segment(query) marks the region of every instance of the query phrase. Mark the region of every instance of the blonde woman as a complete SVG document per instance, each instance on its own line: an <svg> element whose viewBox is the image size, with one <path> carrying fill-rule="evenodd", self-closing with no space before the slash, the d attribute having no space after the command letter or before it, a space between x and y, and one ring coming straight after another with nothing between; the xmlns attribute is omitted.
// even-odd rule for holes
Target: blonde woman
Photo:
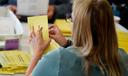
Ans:
<svg viewBox="0 0 128 76"><path fill-rule="evenodd" d="M72 16L73 18L73 23L72 38L73 42L72 47L70 41L65 39L61 32L60 31L55 25L50 27L49 30L50 37L60 44L60 45L64 47L59 48L54 51L49 53L41 58L43 52L48 46L50 42L50 41L47 42L43 40L42 33L41 35L42 28L39 28L38 32L33 32L32 34L32 38L37 40L35 44L35 53L32 60L30 65L27 70L26 75L27 76L31 74L33 76L127 76L128 74L127 68L121 59L123 55L120 55L120 53L118 50L118 46L117 37L116 33L115 28L112 11L111 7L107 1L108 0L74 0ZM123 53L127 56L128 58L127 54Z"/></svg>

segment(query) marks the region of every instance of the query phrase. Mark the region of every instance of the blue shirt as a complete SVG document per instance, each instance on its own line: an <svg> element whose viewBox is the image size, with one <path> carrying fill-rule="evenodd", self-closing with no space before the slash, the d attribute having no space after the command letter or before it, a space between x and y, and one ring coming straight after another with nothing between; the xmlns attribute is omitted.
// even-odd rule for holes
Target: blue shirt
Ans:
<svg viewBox="0 0 128 76"><path fill-rule="evenodd" d="M84 62L83 58L80 53L78 49L76 48L70 47L68 48L61 48L57 49L54 51L49 53L43 57L42 58L38 63L34 69L32 73L32 76L85 76L85 72L83 68ZM91 72L92 73L91 76L106 76L102 74L99 68L95 65L94 64L93 69ZM123 72L125 73L124 76L127 76L128 75L126 71ZM128 55L127 56L128 58Z"/></svg>

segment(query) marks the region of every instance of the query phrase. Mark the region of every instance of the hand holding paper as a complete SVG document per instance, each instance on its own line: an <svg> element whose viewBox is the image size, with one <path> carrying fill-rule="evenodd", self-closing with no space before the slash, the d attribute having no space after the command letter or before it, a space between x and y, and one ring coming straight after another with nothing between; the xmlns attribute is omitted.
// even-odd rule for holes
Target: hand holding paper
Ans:
<svg viewBox="0 0 128 76"><path fill-rule="evenodd" d="M48 41L49 40L49 36L48 25L48 20L47 16L37 16L33 17L28 17L28 24L31 31L33 26L34 26L34 31L38 29L38 25L41 25L39 26L44 28L43 29L42 31L44 40ZM52 40L49 47L45 50L45 53L47 53L47 52L59 47L59 45L53 40Z"/></svg>
<svg viewBox="0 0 128 76"><path fill-rule="evenodd" d="M51 25L49 28L49 34L50 38L54 39L60 46L63 46L67 44L67 40L66 39L60 30L56 25Z"/></svg>
<svg viewBox="0 0 128 76"><path fill-rule="evenodd" d="M31 38L33 40L31 41L33 44L34 51L34 55L37 57L41 57L44 52L45 49L50 45L50 41L52 40L48 39L50 40L44 40L43 36L42 31L43 28L39 26L38 27L38 28L35 32L34 30L34 26L31 34Z"/></svg>
<svg viewBox="0 0 128 76"><path fill-rule="evenodd" d="M43 33L44 40L48 40L49 38L48 25L48 20L47 16L37 16L33 17L28 17L28 24L31 31L32 31L32 30L34 26L34 31L36 31L39 27L39 26L43 28L42 35Z"/></svg>

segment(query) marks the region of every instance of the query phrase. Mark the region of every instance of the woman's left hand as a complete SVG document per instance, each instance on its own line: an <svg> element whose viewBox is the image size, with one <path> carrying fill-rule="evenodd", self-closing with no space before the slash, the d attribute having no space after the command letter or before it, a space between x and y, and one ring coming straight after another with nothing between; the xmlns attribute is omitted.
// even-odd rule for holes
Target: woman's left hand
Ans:
<svg viewBox="0 0 128 76"><path fill-rule="evenodd" d="M50 45L50 40L51 42L50 38L48 41L44 40L42 32L43 28L39 26L38 25L38 30L34 31L34 27L32 27L32 32L30 33L30 37L29 38L31 43L32 43L34 51L34 55L39 57L42 56L42 55L47 47Z"/></svg>

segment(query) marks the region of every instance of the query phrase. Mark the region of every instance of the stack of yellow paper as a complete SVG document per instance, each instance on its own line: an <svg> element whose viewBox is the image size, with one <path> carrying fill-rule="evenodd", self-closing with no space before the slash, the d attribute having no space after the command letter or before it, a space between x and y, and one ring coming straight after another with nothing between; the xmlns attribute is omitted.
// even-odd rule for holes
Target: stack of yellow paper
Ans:
<svg viewBox="0 0 128 76"><path fill-rule="evenodd" d="M121 28L117 27L116 28L118 39L119 48L123 48L128 54L128 32L127 31L123 31ZM120 26L121 26L121 25L120 24Z"/></svg>
<svg viewBox="0 0 128 76"><path fill-rule="evenodd" d="M72 29L71 25L72 26L71 22L68 22L64 19L57 19L55 22L56 26L57 25L64 35L65 36L71 36L71 32L72 30L71 27Z"/></svg>
<svg viewBox="0 0 128 76"><path fill-rule="evenodd" d="M26 70L28 66L30 61L31 55L25 52L16 50L11 50L13 51L1 51L0 54L0 74L10 74L21 73L25 73Z"/></svg>
<svg viewBox="0 0 128 76"><path fill-rule="evenodd" d="M28 17L28 24L31 31L33 29L30 27L34 26L34 28L38 28L38 26L43 27L43 31L42 31L44 39L47 40L49 39L49 35L48 26L48 20L47 16L36 16L32 17ZM50 51L59 47L59 45L53 40L52 40L49 47L45 50L45 54L46 53ZM33 53L32 52L32 54L33 54Z"/></svg>
<svg viewBox="0 0 128 76"><path fill-rule="evenodd" d="M128 32L124 32L118 31L120 32L117 31L118 40L119 48L123 48L128 54Z"/></svg>

